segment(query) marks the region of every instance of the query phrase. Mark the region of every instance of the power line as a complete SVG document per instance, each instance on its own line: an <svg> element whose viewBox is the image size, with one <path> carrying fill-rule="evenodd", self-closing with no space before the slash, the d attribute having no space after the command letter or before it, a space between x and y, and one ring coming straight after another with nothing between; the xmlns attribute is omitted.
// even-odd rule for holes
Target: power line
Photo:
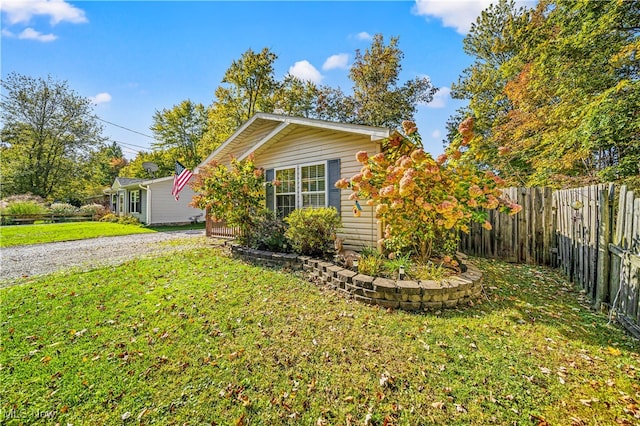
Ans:
<svg viewBox="0 0 640 426"><path fill-rule="evenodd" d="M96 115L95 118L100 121L128 131L142 136L146 137L155 141L154 137L138 131L134 130L131 129L121 125L116 124L112 122L105 120L101 118Z"/></svg>

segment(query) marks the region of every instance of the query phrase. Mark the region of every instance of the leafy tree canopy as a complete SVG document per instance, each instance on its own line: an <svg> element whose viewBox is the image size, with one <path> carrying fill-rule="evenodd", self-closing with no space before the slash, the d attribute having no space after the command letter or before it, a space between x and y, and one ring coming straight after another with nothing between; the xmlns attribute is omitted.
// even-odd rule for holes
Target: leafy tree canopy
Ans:
<svg viewBox="0 0 640 426"><path fill-rule="evenodd" d="M533 10L516 9L513 2L502 1L488 9L481 15L465 40L465 50L477 59L463 74L453 90L453 96L470 101L467 113L475 118L480 139L470 146L461 160L480 163L495 170L511 184L562 186L617 180L640 181L640 121L638 117L640 59L637 54L640 43L640 3L615 0L601 2L554 0L541 1ZM449 137L452 144L455 139L455 129Z"/></svg>
<svg viewBox="0 0 640 426"><path fill-rule="evenodd" d="M45 79L28 77L14 72L1 82L4 93L0 101L2 124L1 136L2 196L25 193L30 193L47 198L68 197L71 192L77 197L83 193L83 184L91 154L100 147L105 139L102 135L102 128L95 118L90 100L79 95L69 88L67 82L55 80L50 76Z"/></svg>

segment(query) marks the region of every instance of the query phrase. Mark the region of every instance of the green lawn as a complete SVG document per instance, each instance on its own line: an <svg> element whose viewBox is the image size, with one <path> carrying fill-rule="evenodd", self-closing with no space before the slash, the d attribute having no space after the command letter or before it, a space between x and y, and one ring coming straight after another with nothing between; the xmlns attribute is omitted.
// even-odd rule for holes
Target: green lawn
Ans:
<svg viewBox="0 0 640 426"><path fill-rule="evenodd" d="M73 222L69 223L23 225L4 226L0 227L0 247L45 243L51 242L76 240L106 236L112 236L156 232L155 230L142 227L135 225L127 225L105 222Z"/></svg>
<svg viewBox="0 0 640 426"><path fill-rule="evenodd" d="M476 261L484 272L488 299L467 309L418 314L380 309L353 302L290 274L246 265L220 255L213 249L198 249L165 257L132 261L118 267L25 280L1 290L0 421L4 424L139 424L296 425L553 424L639 424L640 360L638 343L578 303L579 296L555 271L483 260Z"/></svg>

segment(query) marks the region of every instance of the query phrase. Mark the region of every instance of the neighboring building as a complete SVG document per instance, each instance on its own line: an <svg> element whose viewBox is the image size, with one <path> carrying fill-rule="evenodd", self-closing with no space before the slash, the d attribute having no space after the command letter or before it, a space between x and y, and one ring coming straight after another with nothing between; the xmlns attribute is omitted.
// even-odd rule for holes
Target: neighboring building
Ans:
<svg viewBox="0 0 640 426"><path fill-rule="evenodd" d="M113 213L120 216L131 215L137 218L143 223L149 225L180 224L188 223L195 220L204 220L204 211L188 206L195 192L187 185L183 188L179 195L179 199L177 202L171 193L173 182L173 176L154 179L146 179L117 177L110 189L104 192L110 196L111 209Z"/></svg>
<svg viewBox="0 0 640 426"><path fill-rule="evenodd" d="M266 181L279 180L282 184L276 187L267 185L266 203L269 208L284 216L297 208L334 206L340 212L343 228L339 235L345 240L345 246L359 250L364 246L375 246L381 235L381 229L375 217L373 207L360 203L362 210L360 218L353 215L354 202L349 200L350 191L342 191L334 187L335 182L342 178L349 178L360 171L362 165L355 160L356 152L365 150L372 156L381 151L381 141L390 135L389 129L272 114L258 113L245 123L204 161L196 169L194 173L212 160L229 166L232 156L241 160L253 153L255 165L265 170Z"/></svg>

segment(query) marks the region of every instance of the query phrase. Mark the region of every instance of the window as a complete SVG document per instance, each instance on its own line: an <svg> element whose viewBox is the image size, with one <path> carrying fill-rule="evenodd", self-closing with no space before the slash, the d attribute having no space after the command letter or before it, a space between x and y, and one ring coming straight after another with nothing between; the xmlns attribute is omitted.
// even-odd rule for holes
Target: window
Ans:
<svg viewBox="0 0 640 426"><path fill-rule="evenodd" d="M279 217L287 217L296 207L296 169L293 168L276 170L276 181L279 181L279 185L276 186L276 195L275 197L276 207L275 211Z"/></svg>
<svg viewBox="0 0 640 426"><path fill-rule="evenodd" d="M141 191L137 190L135 191L131 191L129 197L130 205L129 212L132 213L140 213L140 192Z"/></svg>
<svg viewBox="0 0 640 426"><path fill-rule="evenodd" d="M309 207L314 208L321 207L325 207L326 203L325 180L325 163L314 165L301 167L301 191L302 201L301 206L304 208Z"/></svg>
<svg viewBox="0 0 640 426"><path fill-rule="evenodd" d="M311 208L326 207L327 203L326 180L326 162L320 163L293 167L285 169L280 169L275 171L275 179L280 182L275 188L275 211L279 217L285 217L297 208Z"/></svg>

